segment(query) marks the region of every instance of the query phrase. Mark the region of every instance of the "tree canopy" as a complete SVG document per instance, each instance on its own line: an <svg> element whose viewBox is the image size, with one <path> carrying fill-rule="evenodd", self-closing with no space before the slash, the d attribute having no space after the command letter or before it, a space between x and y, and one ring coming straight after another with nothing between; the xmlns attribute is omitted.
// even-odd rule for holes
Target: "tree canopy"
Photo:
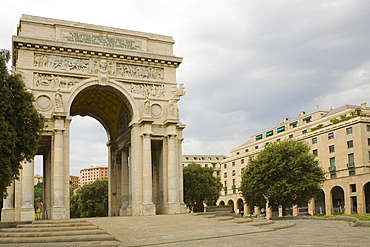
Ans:
<svg viewBox="0 0 370 247"><path fill-rule="evenodd" d="M33 105L34 99L33 94L27 91L23 82L20 74L9 74L7 68L6 64L9 59L9 52L5 50L0 50L0 138L0 197L6 196L6 187L9 186L14 178L18 178L21 167L20 161L32 161L38 150L38 143L44 124L44 119L42 115L37 112Z"/></svg>
<svg viewBox="0 0 370 247"><path fill-rule="evenodd" d="M201 167L201 165L194 163L190 163L189 165L183 168L184 192L184 201L187 207L192 211L196 212L200 212L204 210L203 203L209 206L215 205L219 197L222 186L219 178L213 176L214 168L206 167Z"/></svg>
<svg viewBox="0 0 370 247"><path fill-rule="evenodd" d="M96 181L90 184L85 185L78 189L74 195L72 195L70 202L70 208L71 218L94 217L104 217L108 215L108 179L104 178Z"/></svg>
<svg viewBox="0 0 370 247"><path fill-rule="evenodd" d="M325 171L319 166L315 156L310 153L310 148L307 143L294 141L289 139L284 141L272 143L259 153L255 159L250 161L243 174L240 189L246 202L250 205L259 206L263 206L267 203L272 207L282 205L283 211L283 215L285 215L285 210L287 205L302 205L308 202L319 193L322 184L325 180Z"/></svg>

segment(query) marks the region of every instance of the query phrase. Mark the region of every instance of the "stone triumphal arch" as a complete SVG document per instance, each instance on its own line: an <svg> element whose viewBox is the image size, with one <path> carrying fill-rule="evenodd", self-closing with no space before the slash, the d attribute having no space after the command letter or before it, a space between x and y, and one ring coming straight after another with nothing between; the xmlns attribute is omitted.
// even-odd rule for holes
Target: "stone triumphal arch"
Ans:
<svg viewBox="0 0 370 247"><path fill-rule="evenodd" d="M35 94L35 107L48 119L42 135L38 154L43 156L44 195L43 202L43 219L58 219L69 218L69 151L70 125L73 115L90 116L98 120L104 127L108 135L109 197L109 215L146 215L184 213L181 163L182 131L185 127L179 120L177 103L184 92L183 86L176 83L176 69L183 59L173 55L173 37L45 18L23 15L18 28L17 35L13 37L13 69L23 76L27 88ZM34 200L33 195L34 163L24 163L20 179L8 187L8 196L4 201L2 213L2 221L22 221L34 219Z"/></svg>

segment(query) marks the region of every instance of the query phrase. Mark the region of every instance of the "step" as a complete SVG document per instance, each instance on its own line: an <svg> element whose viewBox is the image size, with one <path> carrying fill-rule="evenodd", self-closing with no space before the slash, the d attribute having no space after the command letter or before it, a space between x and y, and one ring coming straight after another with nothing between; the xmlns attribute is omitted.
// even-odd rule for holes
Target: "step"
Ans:
<svg viewBox="0 0 370 247"><path fill-rule="evenodd" d="M91 224L86 222L81 222L79 223L69 223L47 224L49 223L41 224L27 224L17 225L17 228L37 228L44 227L42 228L49 227L64 227L81 226L91 226Z"/></svg>
<svg viewBox="0 0 370 247"><path fill-rule="evenodd" d="M70 246L77 247L75 246L82 247L86 246L91 247L101 247L105 246L114 247L119 246L123 243L116 241L103 241L105 242L99 241L90 241L86 242L58 242L57 246ZM57 245L54 243L19 243L15 245L13 243L9 244L1 244L2 247L10 246L13 247L15 246L20 247L26 247L54 246L54 247Z"/></svg>
<svg viewBox="0 0 370 247"><path fill-rule="evenodd" d="M72 227L74 226L68 227L52 227L44 228L40 226L38 227L40 228L31 227L33 228L6 228L0 229L0 232L43 232L62 231L72 231L87 230L91 230L98 229L98 227L93 225L88 225L90 226L84 226Z"/></svg>
<svg viewBox="0 0 370 247"><path fill-rule="evenodd" d="M76 242L97 241L115 241L115 239L113 236L106 234L102 234L98 235L88 235L66 236L62 236L40 237L36 237L18 238L14 238L8 237L0 238L0 244L21 243L49 243L70 242Z"/></svg>
<svg viewBox="0 0 370 247"><path fill-rule="evenodd" d="M105 234L104 230L96 229L95 230L91 230L71 231L61 231L45 232L47 231L39 232L5 232L1 233L0 231L0 236L1 238L6 237L39 237L58 236L64 236L83 235L88 235Z"/></svg>
<svg viewBox="0 0 370 247"><path fill-rule="evenodd" d="M67 219L65 220L40 220L32 221L32 224L51 224L68 223L86 223L87 221L83 219Z"/></svg>

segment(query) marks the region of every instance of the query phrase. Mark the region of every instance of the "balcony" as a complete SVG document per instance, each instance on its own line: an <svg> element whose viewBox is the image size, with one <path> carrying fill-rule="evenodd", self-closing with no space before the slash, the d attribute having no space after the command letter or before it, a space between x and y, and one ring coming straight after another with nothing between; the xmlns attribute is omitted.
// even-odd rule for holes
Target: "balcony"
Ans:
<svg viewBox="0 0 370 247"><path fill-rule="evenodd" d="M236 187L236 185L232 185L232 188L235 189Z"/></svg>
<svg viewBox="0 0 370 247"><path fill-rule="evenodd" d="M225 192L226 191L229 189L226 187L223 188Z"/></svg>
<svg viewBox="0 0 370 247"><path fill-rule="evenodd" d="M347 164L347 167L350 168L354 168L355 167L355 163L353 162L351 162Z"/></svg>
<svg viewBox="0 0 370 247"><path fill-rule="evenodd" d="M329 171L336 171L336 166L330 166L329 169Z"/></svg>

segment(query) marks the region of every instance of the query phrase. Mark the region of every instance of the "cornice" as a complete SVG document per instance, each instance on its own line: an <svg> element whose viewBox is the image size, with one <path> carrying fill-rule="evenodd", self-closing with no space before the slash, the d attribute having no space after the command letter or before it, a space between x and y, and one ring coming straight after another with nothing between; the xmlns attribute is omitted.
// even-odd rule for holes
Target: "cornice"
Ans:
<svg viewBox="0 0 370 247"><path fill-rule="evenodd" d="M164 55L141 52L135 52L126 50L103 48L97 47L97 49L93 49L94 47L86 45L77 45L65 42L46 40L42 40L30 38L26 38L17 36L13 36L13 49L27 49L42 52L50 52L62 54L67 55L74 55L81 54L86 56L97 57L107 59L111 58L112 59L125 60L131 62L142 64L162 66L173 67L177 68L182 62L182 58L174 56L168 56Z"/></svg>

